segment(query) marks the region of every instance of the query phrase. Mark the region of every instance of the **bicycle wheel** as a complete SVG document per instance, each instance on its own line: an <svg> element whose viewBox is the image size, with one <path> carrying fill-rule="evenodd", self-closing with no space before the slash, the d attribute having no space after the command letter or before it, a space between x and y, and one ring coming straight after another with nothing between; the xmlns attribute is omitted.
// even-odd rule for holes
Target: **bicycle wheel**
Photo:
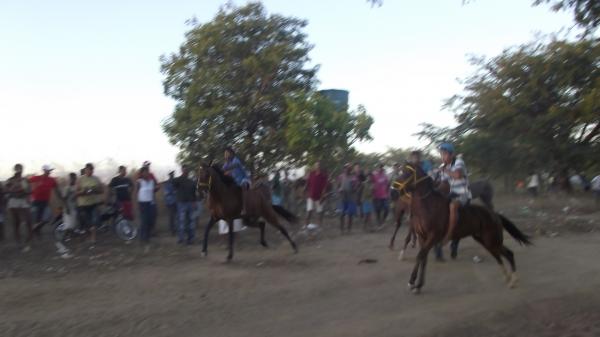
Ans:
<svg viewBox="0 0 600 337"><path fill-rule="evenodd" d="M135 239L137 235L137 228L128 220L121 217L116 220L115 229L117 236L121 239L125 241L129 241Z"/></svg>

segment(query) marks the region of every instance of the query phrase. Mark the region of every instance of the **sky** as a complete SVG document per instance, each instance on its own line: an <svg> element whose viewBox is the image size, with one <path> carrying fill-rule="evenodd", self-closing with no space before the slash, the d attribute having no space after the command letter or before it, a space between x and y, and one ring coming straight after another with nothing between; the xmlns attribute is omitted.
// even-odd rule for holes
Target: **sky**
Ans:
<svg viewBox="0 0 600 337"><path fill-rule="evenodd" d="M189 26L184 22L194 16L201 23L212 19L224 1L202 0L150 0L58 1L0 0L0 157L0 179L6 179L16 162L25 163L25 172L36 173L43 163L51 163L61 171L76 170L88 161L110 170L121 164L136 168L145 160L152 161L155 169L164 172L176 167L177 148L170 145L160 126L173 112L174 102L163 94L159 56L177 51ZM464 6L461 0L439 0L429 1L385 0L382 7L372 7L363 0L264 0L263 4L269 12L299 17L309 21L305 31L314 47L310 54L313 64L319 64L319 89L349 89L351 109L362 103L375 120L371 130L373 141L357 145L359 150L367 152L385 151L389 147L418 147L424 145L414 135L424 122L447 126L453 123L453 113L441 109L443 101L462 90L458 79L468 76L474 69L468 63L469 55L495 56L506 48L530 41L539 33L548 34L573 25L570 13L554 13L545 6L533 7L530 0L475 0ZM231 1L242 6L247 1Z"/></svg>

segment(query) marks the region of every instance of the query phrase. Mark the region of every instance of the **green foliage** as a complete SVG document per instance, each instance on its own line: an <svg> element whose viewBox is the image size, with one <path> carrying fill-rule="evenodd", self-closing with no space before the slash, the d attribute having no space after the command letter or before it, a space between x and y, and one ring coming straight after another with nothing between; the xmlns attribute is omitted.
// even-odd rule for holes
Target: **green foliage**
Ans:
<svg viewBox="0 0 600 337"><path fill-rule="evenodd" d="M314 93L309 95L299 96L289 100L289 109L286 114L286 126L285 135L289 155L286 161L301 164L309 164L319 160L326 166L337 166L343 159L348 159L349 151L356 142L370 140L369 130L373 122L372 117L367 114L366 110L363 106L359 106L356 111L349 112L345 109L339 109L327 98L318 93Z"/></svg>
<svg viewBox="0 0 600 337"><path fill-rule="evenodd" d="M552 10L557 11L566 11L571 10L573 13L574 19L577 24L585 30L586 34L594 32L600 25L600 2L597 0L535 0L533 5L538 5L546 3L551 5Z"/></svg>
<svg viewBox="0 0 600 337"><path fill-rule="evenodd" d="M458 125L455 129L441 129L426 125L420 135L435 141L450 139L457 143L460 152L464 152L470 163L488 174L502 175L510 171L525 172L538 169L559 170L567 167L580 170L592 165L591 153L597 153L600 145L600 54L600 47L596 41L581 40L576 42L552 41L548 44L534 43L507 50L500 55L488 60L474 60L478 70L465 80L464 94L453 97L447 103L447 107L455 111Z"/></svg>
<svg viewBox="0 0 600 337"><path fill-rule="evenodd" d="M228 5L221 9L213 20L204 24L193 23L192 29L186 33L186 40L177 52L161 58L165 94L176 101L175 112L162 126L171 142L180 147L180 160L190 162L220 158L226 145L234 147L253 173L260 173L282 165L301 165L320 159L331 162L352 155L352 145L359 141L370 140L369 130L373 121L362 105L355 111L339 110L328 100L315 92L317 67L308 67L310 45L303 30L307 23L303 20L268 14L260 3L250 3L242 8Z"/></svg>
<svg viewBox="0 0 600 337"><path fill-rule="evenodd" d="M229 146L236 148L250 168L266 168L283 160L286 155L285 117L289 99L301 96L314 89L317 67L308 67L310 45L303 30L307 23L303 20L273 14L269 16L261 3L250 3L242 7L228 5L222 8L211 22L203 24L194 24L178 52L161 57L161 70L164 75L164 93L176 101L175 111L163 126L172 143L181 148L180 160L195 162L202 159L221 158L224 147Z"/></svg>

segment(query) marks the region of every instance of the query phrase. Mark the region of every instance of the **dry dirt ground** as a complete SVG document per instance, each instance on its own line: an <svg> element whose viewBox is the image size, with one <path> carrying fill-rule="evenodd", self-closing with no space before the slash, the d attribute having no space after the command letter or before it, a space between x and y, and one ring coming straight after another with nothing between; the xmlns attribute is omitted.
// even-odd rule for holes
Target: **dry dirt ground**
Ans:
<svg viewBox="0 0 600 337"><path fill-rule="evenodd" d="M416 250L408 250L408 261L397 261L397 253L387 249L391 226L375 233L364 233L357 227L352 235L338 235L336 223L332 218L321 232L312 238L297 234L301 252L295 256L288 245L271 229L267 230L271 249L259 247L257 230L250 229L240 234L234 262L223 264L226 252L222 238L213 234L208 258L201 259L199 246L177 247L172 237L162 233L147 254L135 243L127 245L105 235L95 250L89 251L84 244L74 245L76 256L68 261L57 258L48 235L27 254L19 253L12 243L0 244L0 336L291 336L454 336L600 336L600 214L591 201L563 197L532 202L523 196L501 197L497 207L517 223L520 228L534 236L535 246L522 248L509 238L505 240L515 252L520 279L518 289L510 290L504 285L501 271L488 255L470 239L462 241L458 260L439 263L430 258L425 288L421 295L414 295L405 288ZM473 255L484 257L481 263L472 262ZM375 259L377 263L358 263L364 259Z"/></svg>

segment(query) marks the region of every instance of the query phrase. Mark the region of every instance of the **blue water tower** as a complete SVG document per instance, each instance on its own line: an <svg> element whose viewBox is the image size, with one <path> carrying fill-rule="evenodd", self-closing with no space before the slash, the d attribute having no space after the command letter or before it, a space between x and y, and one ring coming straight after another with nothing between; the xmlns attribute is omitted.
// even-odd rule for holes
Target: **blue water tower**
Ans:
<svg viewBox="0 0 600 337"><path fill-rule="evenodd" d="M319 93L333 102L336 107L341 110L348 110L349 91L345 90L337 89L328 89L326 90L320 90Z"/></svg>

